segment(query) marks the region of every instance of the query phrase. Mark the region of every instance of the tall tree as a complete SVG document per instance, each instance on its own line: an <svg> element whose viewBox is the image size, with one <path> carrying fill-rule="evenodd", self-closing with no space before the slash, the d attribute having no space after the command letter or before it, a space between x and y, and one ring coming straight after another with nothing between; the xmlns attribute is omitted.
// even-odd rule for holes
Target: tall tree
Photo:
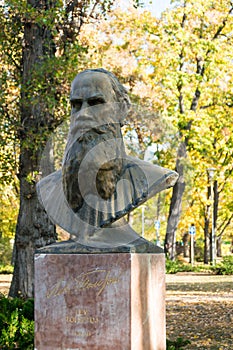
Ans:
<svg viewBox="0 0 233 350"><path fill-rule="evenodd" d="M179 62L176 89L176 93L178 98L179 114L179 124L180 144L178 148L176 169L181 176L174 187L172 197L165 241L165 250L169 255L171 259L175 259L175 235L181 212L181 201L184 191L184 160L187 156L187 150L190 140L190 135L194 118L201 108L207 108L204 98L208 96L207 90L211 81L214 77L213 72L216 67L216 53L217 47L223 47L223 40L227 50L223 53L223 56L227 55L230 47L229 43L232 20L233 5L231 1L223 1L214 3L208 1L199 3L198 18L195 12L193 1L186 0L177 2L180 6L174 10L172 17L174 25L170 24L168 36L171 42L177 40L178 51L177 61ZM189 90L186 89L189 84ZM179 22L180 28L177 26Z"/></svg>
<svg viewBox="0 0 233 350"><path fill-rule="evenodd" d="M134 131L140 130L139 135L141 140L154 142L161 145L160 152L164 157L164 161L159 164L168 166L172 164L171 159L174 154L174 146L177 141L176 170L180 173L180 178L174 188L171 201L167 228L165 248L171 259L175 258L175 250L176 232L181 216L181 206L184 202L184 193L186 198L197 189L192 186L200 187L206 203L206 190L207 184L206 169L217 164L220 169L225 164L224 157L205 151L209 149L213 150L216 143L223 131L223 124L226 124L225 130L230 130L227 122L232 111L232 85L231 81L232 61L232 2L228 0L210 1L201 1L172 1L171 9L163 13L161 19L156 19L147 11L139 12L130 8L129 12L117 10L109 22L104 25L104 33L92 30L91 35L88 31L82 34L83 44L88 46L88 53L91 65L93 61L101 63L121 76L132 94L140 97L140 103L145 102L157 113L151 113L151 118L144 117L143 112L130 122L134 123ZM187 219L187 206L181 228L193 223ZM222 142L230 155L231 144L224 138ZM204 229L204 216L203 211L199 225ZM215 123L214 114L219 119L221 114L222 123ZM202 166L197 170L197 159L201 159ZM163 127L167 124L174 126L169 129ZM224 213L230 217L225 205ZM197 218L189 211L192 220ZM193 169L191 176L189 176L189 168ZM209 140L203 146L204 139ZM90 38L95 38L93 45ZM96 46L99 41L99 47L97 51ZM229 169L223 167L229 174ZM195 201L189 202L193 206Z"/></svg>
<svg viewBox="0 0 233 350"><path fill-rule="evenodd" d="M68 81L73 74L73 68L82 69L82 61L79 54L81 49L78 42L79 33L83 24L89 20L96 20L101 13L106 13L112 5L112 1L68 1L26 0L22 1L16 0L10 0L4 2L0 13L4 30L1 35L1 45L7 69L5 83L8 84L8 76L12 77L14 84L18 90L17 103L17 112L13 112L16 120L11 124L9 111L13 111L7 98L3 98L1 105L4 111L4 117L16 130L16 137L19 142L19 163L18 174L20 190L20 207L16 230L14 254L14 272L10 292L11 296L33 297L33 278L34 274L33 261L33 256L35 249L55 241L56 237L55 227L50 221L37 199L35 186L39 177L40 165L40 157L50 134L64 119L66 115L66 97L68 93Z"/></svg>

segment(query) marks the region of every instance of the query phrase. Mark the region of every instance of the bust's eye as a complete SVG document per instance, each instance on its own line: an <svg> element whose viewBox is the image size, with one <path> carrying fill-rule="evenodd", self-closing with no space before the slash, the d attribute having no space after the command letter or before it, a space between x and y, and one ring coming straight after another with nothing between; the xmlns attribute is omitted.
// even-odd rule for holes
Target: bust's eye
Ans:
<svg viewBox="0 0 233 350"><path fill-rule="evenodd" d="M105 102L104 98L100 97L95 97L97 98L92 98L88 100L88 104L91 106L92 106L105 103Z"/></svg>
<svg viewBox="0 0 233 350"><path fill-rule="evenodd" d="M82 105L82 101L71 101L71 103L72 111L76 112L80 110Z"/></svg>

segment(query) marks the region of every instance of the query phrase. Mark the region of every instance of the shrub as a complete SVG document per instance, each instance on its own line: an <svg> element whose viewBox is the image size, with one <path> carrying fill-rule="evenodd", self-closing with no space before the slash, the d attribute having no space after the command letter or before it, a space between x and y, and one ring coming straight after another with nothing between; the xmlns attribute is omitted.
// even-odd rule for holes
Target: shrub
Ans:
<svg viewBox="0 0 233 350"><path fill-rule="evenodd" d="M170 274L174 274L178 272L187 272L194 271L194 268L190 265L192 264L185 264L178 260L172 261L168 259L166 261L166 273Z"/></svg>
<svg viewBox="0 0 233 350"><path fill-rule="evenodd" d="M223 261L220 263L215 265L210 268L214 271L213 272L219 275L233 275L233 256L231 255L232 256L227 256L223 257Z"/></svg>
<svg viewBox="0 0 233 350"><path fill-rule="evenodd" d="M174 341L167 340L166 345L166 350L182 350L186 345L190 344L190 341L188 340L184 340L184 339L180 337L178 338Z"/></svg>
<svg viewBox="0 0 233 350"><path fill-rule="evenodd" d="M21 349L28 350L33 350L34 346L34 304L33 299L24 300L19 298L8 298L2 295L0 298L0 348L3 350Z"/></svg>
<svg viewBox="0 0 233 350"><path fill-rule="evenodd" d="M11 265L0 265L0 274L12 274L13 272L13 266Z"/></svg>

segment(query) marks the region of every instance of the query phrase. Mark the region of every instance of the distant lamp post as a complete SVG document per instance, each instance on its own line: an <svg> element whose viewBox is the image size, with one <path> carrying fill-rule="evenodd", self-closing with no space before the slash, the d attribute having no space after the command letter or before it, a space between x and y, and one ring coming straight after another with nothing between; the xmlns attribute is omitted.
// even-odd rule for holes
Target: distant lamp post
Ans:
<svg viewBox="0 0 233 350"><path fill-rule="evenodd" d="M210 197L212 208L212 212L211 210L212 215L212 219L211 240L211 250L212 254L211 259L212 265L215 265L215 261L216 259L215 255L216 255L215 240L215 236L214 217L214 182L213 182L215 170L217 170L214 168L208 168L207 171L208 177L208 181L210 185Z"/></svg>
<svg viewBox="0 0 233 350"><path fill-rule="evenodd" d="M155 220L154 222L154 226L156 231L156 244L157 246L161 246L160 241L160 222L159 220Z"/></svg>
<svg viewBox="0 0 233 350"><path fill-rule="evenodd" d="M191 248L191 250L190 250L191 252L191 263L193 267L194 265L194 237L196 233L196 228L194 224L192 224L189 228L189 233L191 237L190 241L191 245L190 249Z"/></svg>

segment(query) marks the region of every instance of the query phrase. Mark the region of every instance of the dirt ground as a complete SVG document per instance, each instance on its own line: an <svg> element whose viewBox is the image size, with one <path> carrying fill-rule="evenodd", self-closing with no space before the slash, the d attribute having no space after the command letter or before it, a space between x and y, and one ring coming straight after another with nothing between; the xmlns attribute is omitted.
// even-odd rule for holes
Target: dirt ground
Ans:
<svg viewBox="0 0 233 350"><path fill-rule="evenodd" d="M0 293L6 295L7 295L9 290L12 277L12 275L8 274L0 274Z"/></svg>
<svg viewBox="0 0 233 350"><path fill-rule="evenodd" d="M184 349L191 350L199 349L204 350L233 350L233 276L219 276L196 274L187 274L166 275L166 282L167 289L166 298L166 314L167 338L174 341L178 337L190 340L191 344L186 346Z"/></svg>
<svg viewBox="0 0 233 350"><path fill-rule="evenodd" d="M166 314L167 338L171 340L175 340L179 337L190 340L191 344L186 346L184 350L233 350L233 276L220 276L186 273L166 276ZM7 295L12 277L11 275L0 275L0 293Z"/></svg>

